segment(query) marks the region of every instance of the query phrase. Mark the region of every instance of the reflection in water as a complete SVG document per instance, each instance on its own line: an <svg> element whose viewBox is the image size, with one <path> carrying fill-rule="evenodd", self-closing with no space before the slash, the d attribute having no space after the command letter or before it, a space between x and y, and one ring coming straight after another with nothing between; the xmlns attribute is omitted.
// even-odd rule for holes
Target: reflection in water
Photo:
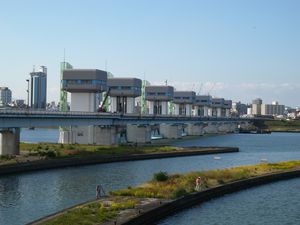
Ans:
<svg viewBox="0 0 300 225"><path fill-rule="evenodd" d="M3 208L7 208L11 207L16 206L19 201L21 197L21 193L19 189L19 186L18 177L14 176L9 178L0 179L0 207Z"/></svg>
<svg viewBox="0 0 300 225"><path fill-rule="evenodd" d="M236 146L240 147L240 152L236 153L198 156L171 158L104 164L41 171L0 177L1 194L0 219L0 224L20 225L79 203L95 198L95 188L97 184L101 184L107 192L118 189L140 184L152 178L153 173L160 171L166 171L170 173L179 173L191 171L230 167L247 164L255 164L260 162L261 158L266 158L271 162L289 160L300 159L300 144L299 140L300 134L275 133L270 135L249 135L245 134L241 135L236 134L205 137L193 140L178 142L175 145L184 145L189 146L193 145L208 146L216 145L223 146ZM214 160L214 156L220 156L222 160Z"/></svg>

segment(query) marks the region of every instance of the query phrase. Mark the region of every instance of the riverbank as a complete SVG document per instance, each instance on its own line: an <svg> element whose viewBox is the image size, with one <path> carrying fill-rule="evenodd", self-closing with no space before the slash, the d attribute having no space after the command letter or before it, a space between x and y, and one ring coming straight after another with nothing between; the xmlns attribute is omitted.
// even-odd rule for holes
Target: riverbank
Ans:
<svg viewBox="0 0 300 225"><path fill-rule="evenodd" d="M238 152L240 149L233 147L182 147L160 146L146 146L142 147L126 146L114 146L110 147L104 146L99 146L79 145L78 148L71 145L72 149L60 150L62 151L66 151L71 154L58 157L45 157L37 156L30 161L26 161L30 158L26 157L21 158L19 157L11 159L14 163L7 163L0 165L0 175L39 170L60 168L72 166L78 166L94 164L128 161L154 159L160 158L177 157L211 154L230 153ZM26 146L33 147L42 153L44 148L45 149L49 150L51 145L55 150L60 145L56 144L26 144L22 143L24 150ZM67 149L67 146L63 147Z"/></svg>
<svg viewBox="0 0 300 225"><path fill-rule="evenodd" d="M68 210L63 211L59 213L35 222L31 224L45 224L49 225L70 224L74 222L78 224L124 224L122 225L137 224L150 225L162 218L191 206L225 194L230 193L251 187L268 183L275 181L293 178L300 176L300 161L287 162L249 166L243 166L229 169L194 172L183 174L167 175L163 178L162 174L156 174L152 180L138 187L130 187L127 189L112 192L110 196L99 200L84 204ZM202 177L202 191L198 192L194 191L195 183L195 177Z"/></svg>
<svg viewBox="0 0 300 225"><path fill-rule="evenodd" d="M254 122L254 126L259 130L274 132L300 132L300 120L267 120L265 121L261 120L257 120Z"/></svg>

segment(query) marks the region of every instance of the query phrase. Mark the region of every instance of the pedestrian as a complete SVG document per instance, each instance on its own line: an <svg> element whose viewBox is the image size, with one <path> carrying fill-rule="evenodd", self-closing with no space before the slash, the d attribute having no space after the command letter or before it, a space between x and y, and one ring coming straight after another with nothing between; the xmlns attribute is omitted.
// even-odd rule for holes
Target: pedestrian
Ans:
<svg viewBox="0 0 300 225"><path fill-rule="evenodd" d="M195 181L195 190L197 191L201 191L201 178L202 177L198 176Z"/></svg>
<svg viewBox="0 0 300 225"><path fill-rule="evenodd" d="M97 185L96 188L96 199L99 199L101 195L101 190L100 185Z"/></svg>

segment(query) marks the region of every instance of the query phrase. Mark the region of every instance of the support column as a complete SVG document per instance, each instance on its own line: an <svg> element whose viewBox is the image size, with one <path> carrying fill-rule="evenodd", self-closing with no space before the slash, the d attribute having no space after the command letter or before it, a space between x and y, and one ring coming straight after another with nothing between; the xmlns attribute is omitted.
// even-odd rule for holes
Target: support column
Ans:
<svg viewBox="0 0 300 225"><path fill-rule="evenodd" d="M203 125L198 123L197 124L193 124L189 123L188 125L187 123L187 132L189 136L198 136L203 135Z"/></svg>
<svg viewBox="0 0 300 225"><path fill-rule="evenodd" d="M199 106L194 106L193 116L200 116L198 113Z"/></svg>
<svg viewBox="0 0 300 225"><path fill-rule="evenodd" d="M203 107L204 113L204 117L208 117L209 115L209 108L206 106ZM211 116L211 115L210 114L210 116Z"/></svg>
<svg viewBox="0 0 300 225"><path fill-rule="evenodd" d="M222 109L220 108L215 109L217 110L217 117L222 117Z"/></svg>
<svg viewBox="0 0 300 225"><path fill-rule="evenodd" d="M146 102L148 103L149 110L149 114L152 115L154 114L154 103L155 102L151 101Z"/></svg>
<svg viewBox="0 0 300 225"><path fill-rule="evenodd" d="M182 125L174 124L160 124L159 130L160 128L160 134L161 134L163 138L173 139L177 139L182 137Z"/></svg>
<svg viewBox="0 0 300 225"><path fill-rule="evenodd" d="M203 130L205 134L217 134L218 132L218 127L216 122L211 122L207 124L207 125Z"/></svg>
<svg viewBox="0 0 300 225"><path fill-rule="evenodd" d="M208 117L212 117L213 115L213 113L212 110L213 112L212 108L208 107Z"/></svg>
<svg viewBox="0 0 300 225"><path fill-rule="evenodd" d="M225 115L227 118L230 117L230 109L226 109Z"/></svg>
<svg viewBox="0 0 300 225"><path fill-rule="evenodd" d="M174 114L175 115L179 115L179 104L174 104L174 109L175 107Z"/></svg>
<svg viewBox="0 0 300 225"><path fill-rule="evenodd" d="M8 128L10 129L0 130L0 155L19 155L20 153L19 147L20 141L20 128Z"/></svg>
<svg viewBox="0 0 300 225"><path fill-rule="evenodd" d="M168 102L164 101L161 102L161 107L162 111L161 114L163 115L167 115L168 113Z"/></svg>
<svg viewBox="0 0 300 225"><path fill-rule="evenodd" d="M94 129L94 136L93 144L100 145L108 145L108 146L117 144L120 142L118 141L117 128L114 126L95 126Z"/></svg>
<svg viewBox="0 0 300 225"><path fill-rule="evenodd" d="M190 104L186 104L185 106L186 116L191 116L192 114L192 105Z"/></svg>
<svg viewBox="0 0 300 225"><path fill-rule="evenodd" d="M135 103L135 98L131 97L127 97L127 104L126 105L127 109L127 113L134 113Z"/></svg>
<svg viewBox="0 0 300 225"><path fill-rule="evenodd" d="M127 141L131 143L150 143L151 141L151 127L148 125L141 125L131 124L127 124L126 131L127 137Z"/></svg>
<svg viewBox="0 0 300 225"><path fill-rule="evenodd" d="M117 98L115 97L110 97L110 102L109 111L113 113L116 112L117 112Z"/></svg>

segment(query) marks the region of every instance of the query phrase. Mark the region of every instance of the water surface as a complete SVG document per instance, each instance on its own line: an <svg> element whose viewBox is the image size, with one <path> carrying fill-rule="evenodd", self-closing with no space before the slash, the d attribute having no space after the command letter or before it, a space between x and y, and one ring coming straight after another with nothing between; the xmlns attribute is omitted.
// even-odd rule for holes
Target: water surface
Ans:
<svg viewBox="0 0 300 225"><path fill-rule="evenodd" d="M114 190L140 184L152 178L153 173L160 171L166 171L170 173L181 173L191 171L230 167L247 164L258 164L262 158L266 158L271 162L300 159L300 134L292 133L274 133L272 134L255 135L249 134L235 134L200 137L196 139L177 142L174 145L181 146L236 146L240 148L240 153L217 154L222 160L214 160L214 155L208 155L184 157L125 162L84 166L78 167L72 167L4 176L0 177L0 224L11 225L17 225L24 224L39 218L95 197L95 188L97 184L102 184L106 191Z"/></svg>

